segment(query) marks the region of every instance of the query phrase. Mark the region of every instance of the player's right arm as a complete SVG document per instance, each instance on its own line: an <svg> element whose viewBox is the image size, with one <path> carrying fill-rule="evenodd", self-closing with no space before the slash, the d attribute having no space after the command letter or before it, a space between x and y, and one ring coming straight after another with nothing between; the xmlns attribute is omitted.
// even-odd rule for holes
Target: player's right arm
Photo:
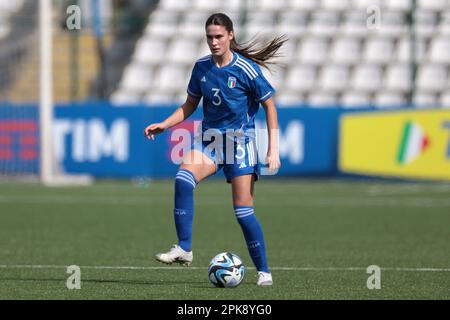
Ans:
<svg viewBox="0 0 450 320"><path fill-rule="evenodd" d="M200 84L200 77L199 66L197 62L194 66L188 86L187 91L188 95L185 103L179 107L176 111L165 120L160 123L155 123L150 125L146 127L144 131L144 135L148 138L154 140L154 136L180 123L189 117L196 109L202 97L201 89Z"/></svg>
<svg viewBox="0 0 450 320"><path fill-rule="evenodd" d="M163 122L151 124L145 128L144 132L144 136L148 138L154 140L154 136L161 133L166 130L180 123L186 119L197 109L200 99L192 97L188 95L185 103L178 108L166 119Z"/></svg>

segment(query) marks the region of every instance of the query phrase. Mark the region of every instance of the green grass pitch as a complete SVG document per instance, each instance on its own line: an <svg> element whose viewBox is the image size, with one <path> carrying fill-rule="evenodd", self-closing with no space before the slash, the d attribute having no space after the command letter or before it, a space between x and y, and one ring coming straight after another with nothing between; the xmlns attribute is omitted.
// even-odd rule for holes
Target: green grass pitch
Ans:
<svg viewBox="0 0 450 320"><path fill-rule="evenodd" d="M192 267L184 268L159 264L152 258L155 253L169 248L176 240L172 214L173 194L173 181L152 181L147 184L108 181L100 182L88 187L45 188L34 184L0 183L0 299L450 299L450 184L442 184L300 179L296 180L263 180L255 185L255 211L265 231L268 259L274 278L273 287L257 287L255 273L242 234L232 209L230 186L221 180L206 181L197 187L193 245L194 261ZM213 288L207 278L207 266L212 257L223 250L239 254L247 268L244 282L235 289ZM68 290L66 268L69 264L81 267L81 290ZM381 266L381 290L368 290L366 268L370 265Z"/></svg>

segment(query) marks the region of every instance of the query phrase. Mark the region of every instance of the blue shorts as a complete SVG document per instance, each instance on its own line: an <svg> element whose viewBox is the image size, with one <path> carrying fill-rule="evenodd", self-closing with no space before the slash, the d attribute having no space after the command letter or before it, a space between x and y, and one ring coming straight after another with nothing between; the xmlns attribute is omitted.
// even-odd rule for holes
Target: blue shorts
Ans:
<svg viewBox="0 0 450 320"><path fill-rule="evenodd" d="M199 150L216 164L216 173L222 169L228 183L231 183L232 179L238 176L253 174L256 182L258 179L258 158L256 146L256 141L254 136L242 134L238 135L217 134L211 135L206 132L195 137L192 149Z"/></svg>

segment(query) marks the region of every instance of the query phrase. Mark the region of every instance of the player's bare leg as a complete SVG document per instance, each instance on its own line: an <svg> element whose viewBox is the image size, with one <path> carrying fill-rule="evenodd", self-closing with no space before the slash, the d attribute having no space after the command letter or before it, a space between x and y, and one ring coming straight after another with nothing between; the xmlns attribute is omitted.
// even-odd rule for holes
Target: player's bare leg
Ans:
<svg viewBox="0 0 450 320"><path fill-rule="evenodd" d="M194 176L198 183L216 172L216 166L214 162L210 159L203 153L197 150L191 150L184 158L182 163L180 169L188 170L193 173Z"/></svg>
<svg viewBox="0 0 450 320"><path fill-rule="evenodd" d="M231 182L232 188L232 195L233 205L238 206L253 206L253 200L254 184L255 180L253 174L244 175L233 178Z"/></svg>

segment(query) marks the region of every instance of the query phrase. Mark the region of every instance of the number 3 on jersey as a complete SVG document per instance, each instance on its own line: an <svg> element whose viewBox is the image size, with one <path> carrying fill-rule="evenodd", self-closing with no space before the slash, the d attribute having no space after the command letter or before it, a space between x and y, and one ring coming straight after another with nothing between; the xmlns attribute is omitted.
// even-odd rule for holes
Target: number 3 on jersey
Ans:
<svg viewBox="0 0 450 320"><path fill-rule="evenodd" d="M220 95L219 97L220 89L216 88L212 88L212 90L214 93L214 97L212 101L212 102L215 106L219 106L220 105L222 101Z"/></svg>

